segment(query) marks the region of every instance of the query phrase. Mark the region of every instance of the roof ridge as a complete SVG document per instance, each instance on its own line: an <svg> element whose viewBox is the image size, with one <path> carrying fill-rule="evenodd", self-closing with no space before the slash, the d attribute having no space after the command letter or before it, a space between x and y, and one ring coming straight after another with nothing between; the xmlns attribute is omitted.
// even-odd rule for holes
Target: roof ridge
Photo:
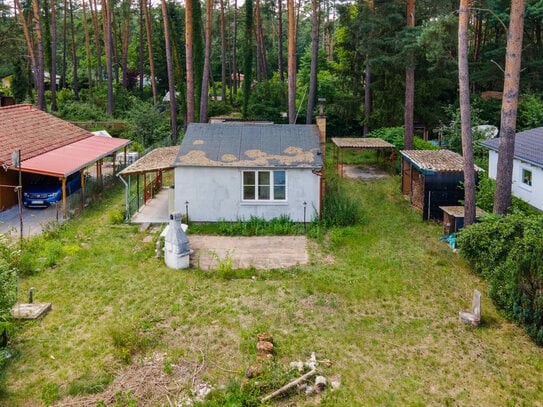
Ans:
<svg viewBox="0 0 543 407"><path fill-rule="evenodd" d="M26 108L24 110L32 110L33 106L32 104L15 104L17 105L13 105L0 107L0 110L23 110L22 108Z"/></svg>

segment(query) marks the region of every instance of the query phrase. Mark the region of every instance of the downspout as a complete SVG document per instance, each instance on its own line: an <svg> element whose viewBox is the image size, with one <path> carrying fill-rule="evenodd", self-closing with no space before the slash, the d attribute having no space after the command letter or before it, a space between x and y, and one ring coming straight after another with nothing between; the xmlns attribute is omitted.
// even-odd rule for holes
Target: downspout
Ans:
<svg viewBox="0 0 543 407"><path fill-rule="evenodd" d="M323 109L322 104L320 110L320 115L316 117L316 123L318 127L320 134L320 140L321 154L323 165L321 172L320 185L320 200L319 204L320 208L319 213L319 219L322 219L323 213L323 203L325 192L325 176L326 154L326 116L323 115Z"/></svg>
<svg viewBox="0 0 543 407"><path fill-rule="evenodd" d="M129 203L129 188L128 184L124 179L120 173L117 174L118 177L125 186L125 222L127 222L130 220Z"/></svg>

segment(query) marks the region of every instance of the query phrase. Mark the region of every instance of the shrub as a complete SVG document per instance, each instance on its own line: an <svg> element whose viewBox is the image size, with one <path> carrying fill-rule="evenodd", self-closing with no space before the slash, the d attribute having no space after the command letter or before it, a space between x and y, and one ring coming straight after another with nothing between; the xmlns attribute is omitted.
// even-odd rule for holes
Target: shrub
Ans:
<svg viewBox="0 0 543 407"><path fill-rule="evenodd" d="M522 215L517 215L501 216L490 214L481 218L481 221L460 230L458 234L458 244L461 249L462 254L472 265L476 273L480 274L488 278L498 266L505 262L516 240L523 236L525 225L525 221Z"/></svg>
<svg viewBox="0 0 543 407"><path fill-rule="evenodd" d="M65 120L82 121L97 121L108 120L109 118L105 112L94 105L88 103L84 103L72 101L61 104L58 112L58 116Z"/></svg>
<svg viewBox="0 0 543 407"><path fill-rule="evenodd" d="M514 260L515 290L512 294L512 313L515 319L524 325L527 332L534 341L540 345L543 345L543 228L540 224L539 227L531 229L525 234L524 238L520 241L512 254Z"/></svg>
<svg viewBox="0 0 543 407"><path fill-rule="evenodd" d="M322 221L324 225L328 227L339 226L348 226L356 224L363 218L357 201L349 195L347 191L342 185L340 181L337 177L329 177L326 187L326 192L323 200Z"/></svg>
<svg viewBox="0 0 543 407"><path fill-rule="evenodd" d="M462 254L472 265L475 271L483 276L488 280L490 297L496 306L509 318L523 324L527 332L537 344L543 345L543 218L541 214L528 216L519 213L503 216L490 215L483 217L481 222L462 229L458 236L458 243Z"/></svg>
<svg viewBox="0 0 543 407"><path fill-rule="evenodd" d="M108 212L109 223L112 224L120 224L124 223L126 210L117 209L113 209Z"/></svg>
<svg viewBox="0 0 543 407"><path fill-rule="evenodd" d="M235 222L220 221L218 224L218 230L219 234L229 236L251 236L274 235L293 235L301 233L303 226L291 220L288 215L282 215L269 221L252 215L248 220L243 219L239 219Z"/></svg>
<svg viewBox="0 0 543 407"><path fill-rule="evenodd" d="M116 356L123 362L126 364L130 364L132 362L132 358L135 354L144 352L152 343L152 338L148 336L138 327L134 324L121 324L115 325L109 328L108 332L116 352Z"/></svg>
<svg viewBox="0 0 543 407"><path fill-rule="evenodd" d="M10 314L12 306L16 303L16 273L14 268L4 259L0 257L0 322L2 317ZM0 325L0 332L2 329L2 325Z"/></svg>

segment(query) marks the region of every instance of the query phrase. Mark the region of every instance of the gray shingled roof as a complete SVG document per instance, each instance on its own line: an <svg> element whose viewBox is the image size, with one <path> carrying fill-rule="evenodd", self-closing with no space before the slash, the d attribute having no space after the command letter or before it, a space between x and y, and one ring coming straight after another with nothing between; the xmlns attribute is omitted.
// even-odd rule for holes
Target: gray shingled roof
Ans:
<svg viewBox="0 0 543 407"><path fill-rule="evenodd" d="M525 161L540 167L543 167L543 127L539 127L521 132L515 135L515 146L514 157L521 160ZM498 151L499 143L499 138L493 138L493 139L482 141L482 145L493 150Z"/></svg>
<svg viewBox="0 0 543 407"><path fill-rule="evenodd" d="M206 124L192 123L188 128L173 166L256 167L268 168L272 167L289 168L319 168L323 166L320 144L319 128L315 125L238 124Z"/></svg>

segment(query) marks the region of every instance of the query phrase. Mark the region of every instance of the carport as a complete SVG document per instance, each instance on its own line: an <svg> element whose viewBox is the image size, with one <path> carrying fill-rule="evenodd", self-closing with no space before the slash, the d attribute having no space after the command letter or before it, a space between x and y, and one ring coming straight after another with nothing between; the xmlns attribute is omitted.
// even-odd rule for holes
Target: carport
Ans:
<svg viewBox="0 0 543 407"><path fill-rule="evenodd" d="M58 178L61 182L63 194L62 201L62 212L65 217L67 213L66 202L66 178L95 164L98 182L102 182L102 167L104 158L111 155L115 157L116 151L127 147L130 141L125 139L100 137L50 114L37 109L30 105L16 105L0 108L0 186L0 211L16 205L18 201L17 193L22 173L39 174ZM84 196L84 174L81 175L82 197Z"/></svg>
<svg viewBox="0 0 543 407"><path fill-rule="evenodd" d="M95 163L98 182L102 184L102 173L103 159L108 156L113 155L113 170L115 173L115 155L118 150L124 148L126 154L126 147L130 144L130 140L115 138L107 138L99 136L92 136L87 138L59 148L34 157L27 160L23 160L20 167L21 171L25 172L58 177L62 183L62 208L63 216L66 216L66 180L68 176L78 171L81 171L81 181L82 201L84 201L85 181L84 170Z"/></svg>

